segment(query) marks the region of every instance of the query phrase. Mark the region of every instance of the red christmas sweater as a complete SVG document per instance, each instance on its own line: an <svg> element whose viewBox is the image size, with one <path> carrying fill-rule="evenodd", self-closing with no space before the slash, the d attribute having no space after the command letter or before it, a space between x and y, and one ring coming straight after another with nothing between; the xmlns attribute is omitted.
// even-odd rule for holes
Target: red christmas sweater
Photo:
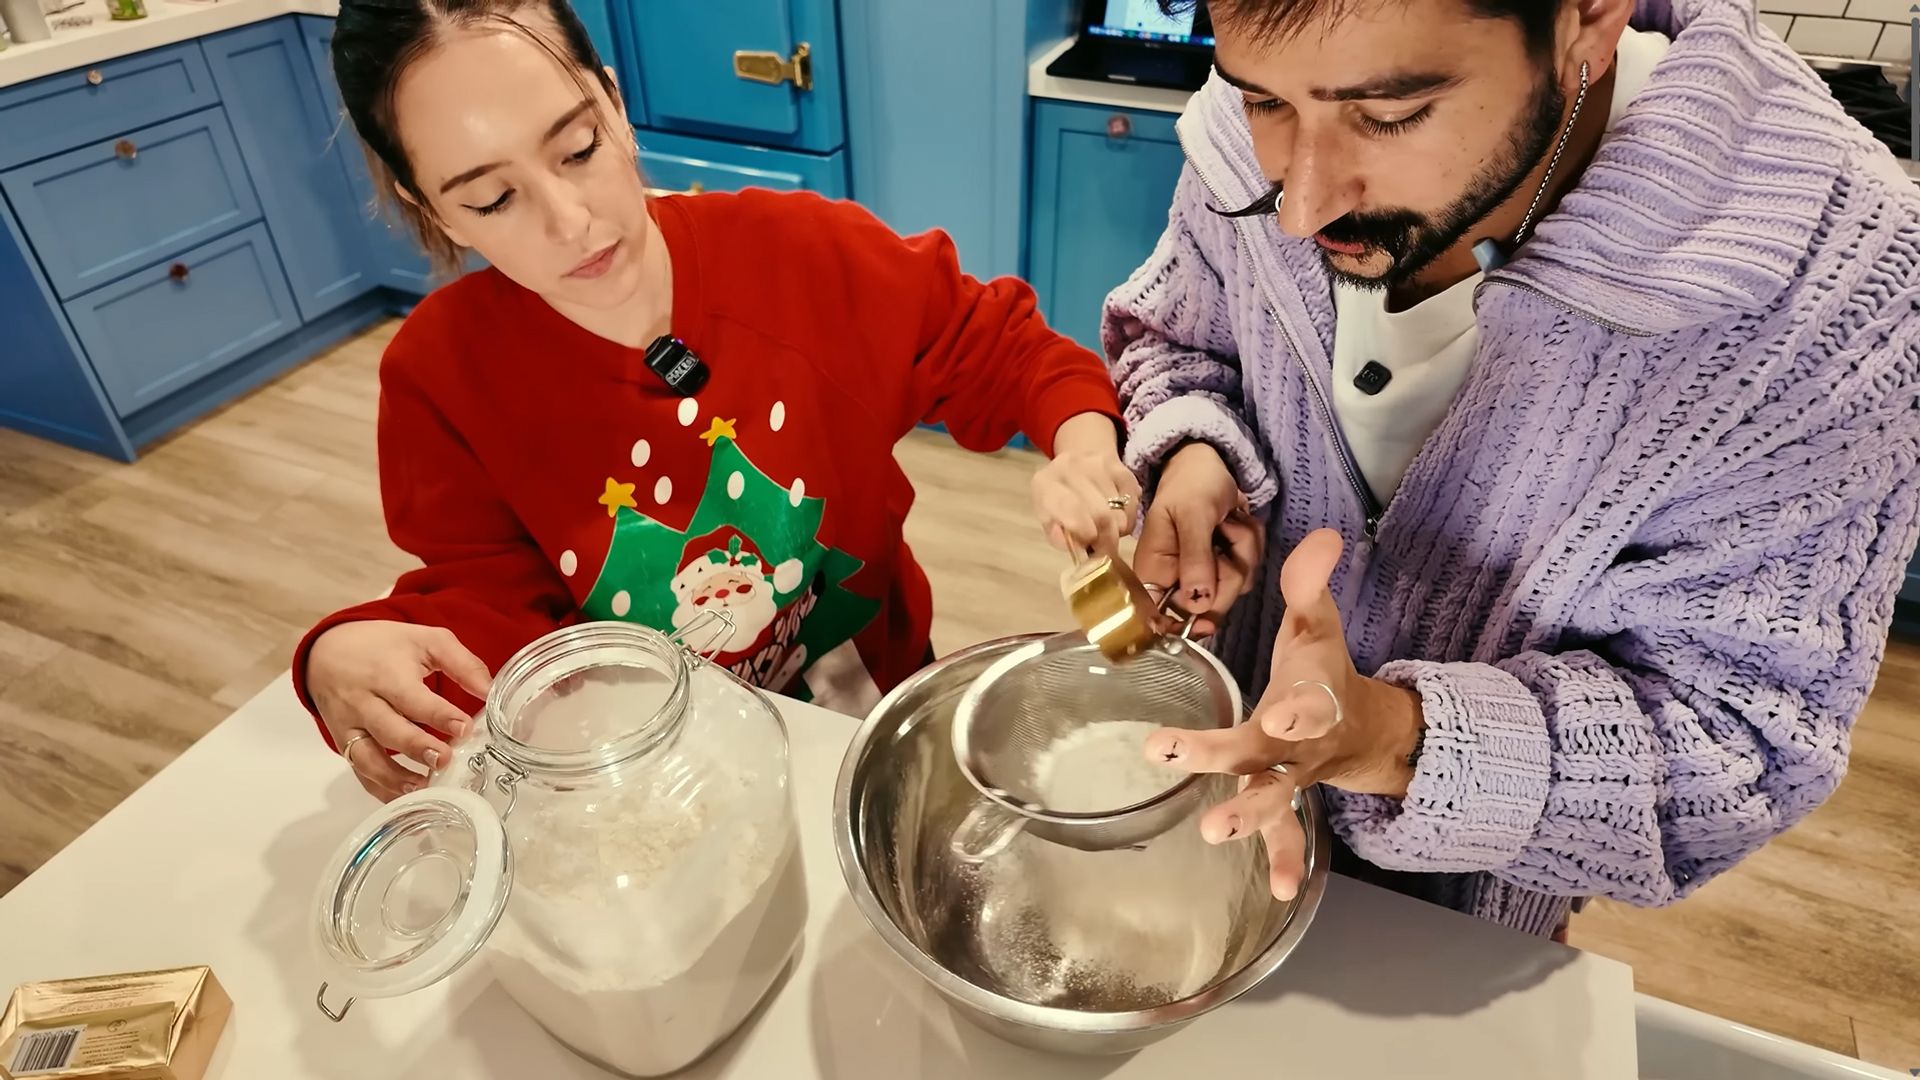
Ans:
<svg viewBox="0 0 1920 1080"><path fill-rule="evenodd" d="M751 684L831 704L859 706L921 667L929 646L931 589L901 534L914 493L892 450L920 421L943 422L961 446L989 452L1022 430L1046 452L1061 422L1088 410L1118 417L1116 394L1101 360L1046 327L1029 286L1011 278L982 283L961 273L951 241L939 232L904 240L859 206L813 196L754 193L656 199L652 211L673 259L673 330L712 372L698 396L681 398L643 365L643 353L591 335L494 270L479 271L433 293L409 317L382 357L378 443L383 504L391 538L425 564L400 578L390 596L329 616L300 644L292 667L303 702L306 652L319 632L346 620L389 619L448 628L494 670L530 640L574 620L624 619L672 632L717 609L734 620L719 660ZM470 713L480 704L438 675L428 685Z"/></svg>

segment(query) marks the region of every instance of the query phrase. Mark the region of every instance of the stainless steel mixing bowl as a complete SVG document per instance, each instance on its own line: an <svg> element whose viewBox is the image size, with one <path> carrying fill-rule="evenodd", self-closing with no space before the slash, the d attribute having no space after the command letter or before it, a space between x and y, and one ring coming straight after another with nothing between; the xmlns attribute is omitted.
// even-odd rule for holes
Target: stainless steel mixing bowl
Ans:
<svg viewBox="0 0 1920 1080"><path fill-rule="evenodd" d="M972 864L952 853L952 836L981 797L954 763L951 732L955 707L970 682L1000 657L1037 638L1031 636L988 642L947 657L907 681L882 701L863 724L844 759L836 787L833 825L839 863L856 905L880 936L969 1020L1010 1041L1044 1050L1083 1054L1124 1053L1152 1043L1250 990L1280 967L1305 932L1324 892L1331 847L1318 792L1309 792L1299 807L1307 835L1307 875L1298 897L1285 903L1271 898L1259 842L1227 846L1220 856L1235 860L1226 873L1197 875L1226 888L1196 887L1164 903L1180 875L1160 875L1151 882L1166 910L1180 913L1146 928L1160 952L1182 935L1214 954L1192 956L1197 986L1171 1000L1128 982L1095 977L1063 941L1090 942L1106 925L1061 926L1061 919L1086 921L1087 909L1054 903L1045 875L1009 858L1058 859L1129 859L1135 852L1078 853L1023 836L1006 855ZM1147 910L1148 899L1110 894L1100 916ZM1233 790L1232 778L1210 778L1220 797ZM1205 923L1227 930L1216 937L1189 930Z"/></svg>

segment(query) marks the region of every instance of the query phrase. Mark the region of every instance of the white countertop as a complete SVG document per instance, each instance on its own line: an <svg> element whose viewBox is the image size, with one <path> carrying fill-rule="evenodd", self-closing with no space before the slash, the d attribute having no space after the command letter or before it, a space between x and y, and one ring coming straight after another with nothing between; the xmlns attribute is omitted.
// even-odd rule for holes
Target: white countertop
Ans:
<svg viewBox="0 0 1920 1080"><path fill-rule="evenodd" d="M1136 109L1177 114L1183 112L1191 92L1092 80L1061 78L1048 75L1045 70L1074 44L1075 39L1069 38L1046 50L1029 67L1028 94L1033 97L1120 108Z"/></svg>
<svg viewBox="0 0 1920 1080"><path fill-rule="evenodd" d="M871 931L845 894L830 840L832 781L855 722L803 704L781 703L791 734L811 913L802 957L766 1010L688 1076L898 1080L965 1076L1131 1078L1286 1074L1330 1080L1395 1076L1625 1080L1636 1072L1634 997L1627 967L1340 878L1332 880L1311 931L1278 973L1250 995L1129 1059L1058 1059L1006 1045L954 1016L935 993ZM320 970L309 952L312 895L323 861L373 804L318 739L283 676L0 902L0 994L24 981L209 963L237 1003L208 1080L405 1080L477 1077L604 1080L606 1075L561 1049L494 984L483 965L470 965L448 982L402 999L362 1001L343 1024L328 1023L313 1006Z"/></svg>
<svg viewBox="0 0 1920 1080"><path fill-rule="evenodd" d="M12 44L0 53L0 87L10 85L288 14L337 15L337 0L147 0L148 18L118 23L108 19L104 0L86 0L78 6L59 15L48 15L49 20L84 13L95 17L91 26L53 30L51 39L25 44Z"/></svg>

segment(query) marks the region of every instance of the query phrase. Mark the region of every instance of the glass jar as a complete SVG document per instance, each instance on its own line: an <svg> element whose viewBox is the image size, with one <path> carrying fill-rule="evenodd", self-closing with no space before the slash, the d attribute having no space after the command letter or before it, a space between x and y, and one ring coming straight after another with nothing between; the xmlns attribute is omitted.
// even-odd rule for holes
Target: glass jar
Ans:
<svg viewBox="0 0 1920 1080"><path fill-rule="evenodd" d="M484 950L502 987L556 1038L600 1065L630 1076L664 1075L692 1064L732 1032L767 994L797 949L808 910L789 782L786 732L766 698L673 639L635 624L602 621L563 629L529 645L501 668L481 717L426 788L388 804L343 843L318 891L317 948L335 996L376 997L412 992L445 977ZM353 997L335 1011L324 984L317 1004L333 1019L344 1019Z"/></svg>

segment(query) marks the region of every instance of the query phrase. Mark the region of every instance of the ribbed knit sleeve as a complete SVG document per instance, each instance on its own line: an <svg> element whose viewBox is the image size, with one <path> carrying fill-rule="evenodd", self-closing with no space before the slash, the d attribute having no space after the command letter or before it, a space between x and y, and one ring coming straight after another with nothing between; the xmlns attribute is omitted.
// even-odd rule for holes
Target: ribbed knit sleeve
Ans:
<svg viewBox="0 0 1920 1080"><path fill-rule="evenodd" d="M1905 301L1844 304L1832 312L1845 332L1827 380L1775 383L1753 413L1700 456L1696 480L1653 515L1570 609L1563 647L1483 662L1395 661L1381 668L1379 678L1418 691L1430 728L1405 801L1334 792L1335 824L1360 856L1386 868L1435 872L1486 871L1522 887L1564 896L1599 895L1647 906L1671 902L1730 867L1823 802L1844 776L1850 733L1884 655L1885 631L1920 519L1920 400L1912 374L1920 362L1920 290L1907 280Z"/></svg>
<svg viewBox="0 0 1920 1080"><path fill-rule="evenodd" d="M1271 463L1246 418L1237 350L1226 313L1228 298L1215 260L1235 258L1237 239L1231 222L1207 210L1207 193L1191 166L1186 166L1178 183L1168 225L1150 259L1106 300L1102 337L1128 423L1126 461L1148 484L1167 457L1186 442L1206 442L1220 452L1255 511L1263 510L1278 492Z"/></svg>

